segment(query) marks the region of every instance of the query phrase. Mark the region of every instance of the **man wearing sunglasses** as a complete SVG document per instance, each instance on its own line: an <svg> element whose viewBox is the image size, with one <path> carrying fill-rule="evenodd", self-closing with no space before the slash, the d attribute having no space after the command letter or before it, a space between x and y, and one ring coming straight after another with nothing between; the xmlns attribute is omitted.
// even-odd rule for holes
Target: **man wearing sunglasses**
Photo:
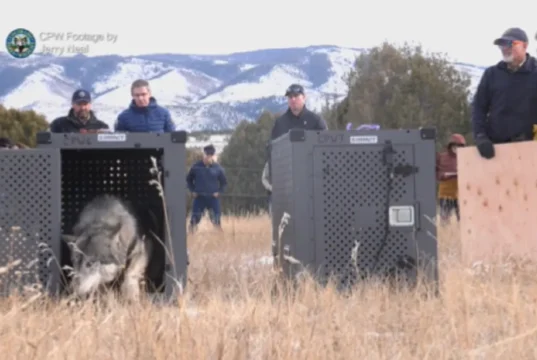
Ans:
<svg viewBox="0 0 537 360"><path fill-rule="evenodd" d="M481 156L486 159L495 157L494 144L498 144L531 140L533 136L533 125L537 123L537 60L527 53L528 38L525 32L519 28L510 28L504 32L502 36L493 42L501 50L502 60L495 65L488 67L484 72L475 94L472 106L472 123L474 140Z"/></svg>
<svg viewBox="0 0 537 360"><path fill-rule="evenodd" d="M276 120L271 132L271 141L285 134L290 130L295 128L309 130L327 130L326 122L318 115L306 108L305 103L306 98L304 88L298 84L292 84L286 91L285 95L288 101L288 108L286 112L278 118Z"/></svg>

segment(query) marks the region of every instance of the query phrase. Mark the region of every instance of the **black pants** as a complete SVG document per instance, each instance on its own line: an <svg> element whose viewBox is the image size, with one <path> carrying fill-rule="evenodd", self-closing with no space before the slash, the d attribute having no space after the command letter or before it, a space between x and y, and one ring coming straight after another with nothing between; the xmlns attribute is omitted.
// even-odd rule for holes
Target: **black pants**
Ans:
<svg viewBox="0 0 537 360"><path fill-rule="evenodd" d="M449 199L441 198L439 201L440 209L440 213L441 221L444 223L448 222L453 212L455 212L458 221L460 221L460 216L458 200L456 199Z"/></svg>

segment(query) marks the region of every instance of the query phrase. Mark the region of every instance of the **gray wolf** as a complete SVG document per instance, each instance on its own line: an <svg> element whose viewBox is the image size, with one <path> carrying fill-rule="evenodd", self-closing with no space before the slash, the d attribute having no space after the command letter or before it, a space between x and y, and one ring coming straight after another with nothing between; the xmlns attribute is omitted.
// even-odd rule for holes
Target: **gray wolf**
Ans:
<svg viewBox="0 0 537 360"><path fill-rule="evenodd" d="M72 235L63 234L62 238L68 243L71 249L71 257L73 264L73 277L71 285L74 293L80 297L86 297L100 290L114 286L118 288L122 296L129 300L139 299L140 293L140 282L143 278L149 262L150 246L144 236L139 236L139 226L136 218L124 202L115 196L107 195L101 195L90 201L82 210L74 227Z"/></svg>

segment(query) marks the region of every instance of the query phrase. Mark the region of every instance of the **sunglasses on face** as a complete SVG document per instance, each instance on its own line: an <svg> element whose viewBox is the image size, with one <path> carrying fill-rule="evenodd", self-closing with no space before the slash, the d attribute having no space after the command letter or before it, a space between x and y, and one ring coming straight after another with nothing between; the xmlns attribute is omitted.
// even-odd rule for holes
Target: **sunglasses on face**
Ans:
<svg viewBox="0 0 537 360"><path fill-rule="evenodd" d="M521 44L523 42L516 40L506 40L498 44L498 47L503 48L511 48L514 46Z"/></svg>

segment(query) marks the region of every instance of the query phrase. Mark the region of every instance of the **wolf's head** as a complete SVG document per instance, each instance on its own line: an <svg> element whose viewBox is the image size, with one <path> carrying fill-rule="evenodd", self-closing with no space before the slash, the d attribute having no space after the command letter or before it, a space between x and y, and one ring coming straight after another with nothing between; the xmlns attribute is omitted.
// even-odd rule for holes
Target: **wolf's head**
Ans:
<svg viewBox="0 0 537 360"><path fill-rule="evenodd" d="M69 244L71 251L71 257L73 265L73 273L72 286L76 295L81 296L85 296L95 292L101 287L110 283L116 279L120 274L126 261L127 254L122 250L120 235L120 226L113 228L92 228L88 229L77 236L71 235L63 235L63 240Z"/></svg>

